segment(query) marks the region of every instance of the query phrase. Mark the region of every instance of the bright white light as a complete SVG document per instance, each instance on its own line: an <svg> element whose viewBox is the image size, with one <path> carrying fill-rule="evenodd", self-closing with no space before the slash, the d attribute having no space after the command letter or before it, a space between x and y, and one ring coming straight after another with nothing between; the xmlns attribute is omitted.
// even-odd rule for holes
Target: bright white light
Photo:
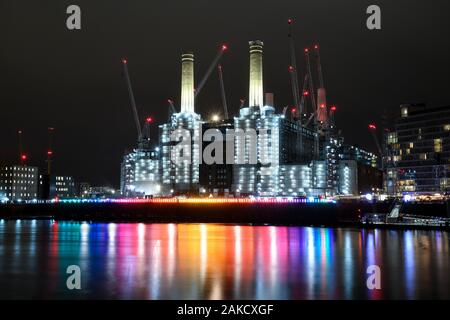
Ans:
<svg viewBox="0 0 450 320"><path fill-rule="evenodd" d="M373 195L369 193L365 195L366 200L371 201L372 201L373 197Z"/></svg>

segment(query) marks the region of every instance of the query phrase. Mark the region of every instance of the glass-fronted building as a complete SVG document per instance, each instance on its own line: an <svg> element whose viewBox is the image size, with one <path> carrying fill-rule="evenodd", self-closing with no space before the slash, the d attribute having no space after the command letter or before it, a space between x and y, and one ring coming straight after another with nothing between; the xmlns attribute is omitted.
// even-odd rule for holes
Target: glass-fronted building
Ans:
<svg viewBox="0 0 450 320"><path fill-rule="evenodd" d="M409 192L420 193L449 191L450 187L450 106L438 107L428 107L423 104L405 104L400 106L400 116L396 119L395 129L386 135L386 143L388 151L387 161L387 174L386 185L389 193L404 193Z"/></svg>

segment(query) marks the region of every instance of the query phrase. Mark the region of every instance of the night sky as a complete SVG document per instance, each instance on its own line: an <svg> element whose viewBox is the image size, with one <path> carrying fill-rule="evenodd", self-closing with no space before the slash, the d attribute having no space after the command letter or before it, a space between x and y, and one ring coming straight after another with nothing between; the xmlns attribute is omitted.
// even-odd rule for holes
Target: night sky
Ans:
<svg viewBox="0 0 450 320"><path fill-rule="evenodd" d="M121 158L126 148L130 149L136 144L136 132L120 61L123 56L128 57L130 74L141 118L150 115L156 120L151 134L153 141L157 142L157 125L167 120L167 98L172 97L178 105L180 98L180 56L183 50L194 50L196 82L198 82L215 55L220 44L227 43L230 48L222 62L230 114L238 113L239 99L248 95L248 40L264 40L264 68L265 91L274 93L277 111L292 103L288 69L287 17L294 17L297 52L301 83L304 72L303 47L319 42L328 101L338 106L337 125L341 128L347 142L360 145L372 151L377 150L366 127L369 122L379 122L384 111L393 115L402 102L423 102L435 106L450 104L449 84L450 58L449 0L418 1L404 0L389 1L341 0L288 1L246 0L171 0L132 0L128 1L108 0L1 0L0 8L0 164L15 162L18 154L17 129L24 130L24 146L30 158L29 164L44 167L47 144L47 127L54 127L54 173L73 176L78 181L87 181L93 184L118 186ZM196 102L196 109L204 118L222 109L217 74L213 74ZM82 31L69 31L66 27L66 7L71 4L80 5L82 12ZM371 31L366 28L366 7L377 3L382 9L382 30Z"/></svg>

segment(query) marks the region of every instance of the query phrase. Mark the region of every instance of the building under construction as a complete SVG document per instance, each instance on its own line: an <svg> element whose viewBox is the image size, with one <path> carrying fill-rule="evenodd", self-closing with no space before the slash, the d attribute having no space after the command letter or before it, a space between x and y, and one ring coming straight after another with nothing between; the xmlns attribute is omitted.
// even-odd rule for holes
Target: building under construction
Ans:
<svg viewBox="0 0 450 320"><path fill-rule="evenodd" d="M206 73L196 87L194 76L194 54L190 52L181 55L181 101L178 112L172 100L169 100L169 115L168 122L159 126L159 142L154 153L145 153L151 149L145 135L141 132L126 62L124 62L124 71L138 131L138 148L125 156L122 165L121 191L125 195L131 195L137 191L143 192L146 196L171 196L183 194L213 196L284 196L288 197L311 196L328 196L340 194L359 194L361 189L358 179L358 170L363 166L376 167L376 156L368 152L363 153L371 158L368 165L360 158L347 155L348 148L336 127L334 121L336 106L327 104L327 100L318 45L304 50L305 72L301 88L299 84L294 40L292 31L293 21L289 20L290 63L288 68L292 85L293 106L285 106L282 112L277 112L273 94L264 92L263 42L259 40L249 42L249 88L248 99L242 100L238 115L229 118L227 107L222 68L218 63L227 46L222 46ZM214 69L218 70L224 114L224 120L205 121L196 111L196 98ZM226 136L228 132L233 132L233 151L227 150L226 139L221 140L224 159L229 157L232 152L233 163L203 163L203 153L212 147L202 139L206 131L212 129ZM310 56L313 52L316 71L314 75ZM148 163L137 155L143 152ZM148 175L138 174L145 169ZM180 151L180 144L187 148ZM145 189L144 185L153 187ZM242 131L243 135L235 134Z"/></svg>

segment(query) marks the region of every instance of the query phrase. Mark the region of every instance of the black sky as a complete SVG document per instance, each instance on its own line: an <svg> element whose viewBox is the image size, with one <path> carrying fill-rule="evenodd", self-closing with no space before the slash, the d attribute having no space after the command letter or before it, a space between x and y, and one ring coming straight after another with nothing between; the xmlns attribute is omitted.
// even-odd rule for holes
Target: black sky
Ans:
<svg viewBox="0 0 450 320"><path fill-rule="evenodd" d="M136 98L142 117L151 114L158 125L167 119L167 97L180 101L180 55L183 50L194 50L196 59L195 71L197 82L213 58L220 43L228 43L230 49L223 61L225 83L230 112L236 115L240 98L248 95L248 40L259 39L264 41L265 92L274 92L277 109L292 103L288 71L287 17L296 19L295 33L300 73L304 72L302 48L316 42L321 44L321 54L328 100L338 106L337 124L342 129L347 142L355 143L376 151L367 127L370 121L379 121L383 111L395 112L401 102L424 102L436 106L449 104L450 39L449 1L445 0L422 1L400 0L391 1L339 0L290 1L246 0L235 1L197 0L131 0L127 1L109 0L1 0L0 5L0 164L14 162L17 156L17 129L24 129L25 135L24 144L29 154L30 164L43 166L47 140L47 127L52 126L56 129L54 144L56 173L74 176L77 181L89 181L95 184L118 185L120 160L125 149L134 147L136 134L125 85L121 72L120 57L127 56L130 62L129 67ZM196 108L204 117L221 108L217 75L213 74L197 102ZM69 4L78 4L82 10L82 31L70 31L65 28L66 9ZM369 4L378 4L382 10L382 31L370 31L365 27L366 9ZM151 137L157 141L156 124Z"/></svg>

